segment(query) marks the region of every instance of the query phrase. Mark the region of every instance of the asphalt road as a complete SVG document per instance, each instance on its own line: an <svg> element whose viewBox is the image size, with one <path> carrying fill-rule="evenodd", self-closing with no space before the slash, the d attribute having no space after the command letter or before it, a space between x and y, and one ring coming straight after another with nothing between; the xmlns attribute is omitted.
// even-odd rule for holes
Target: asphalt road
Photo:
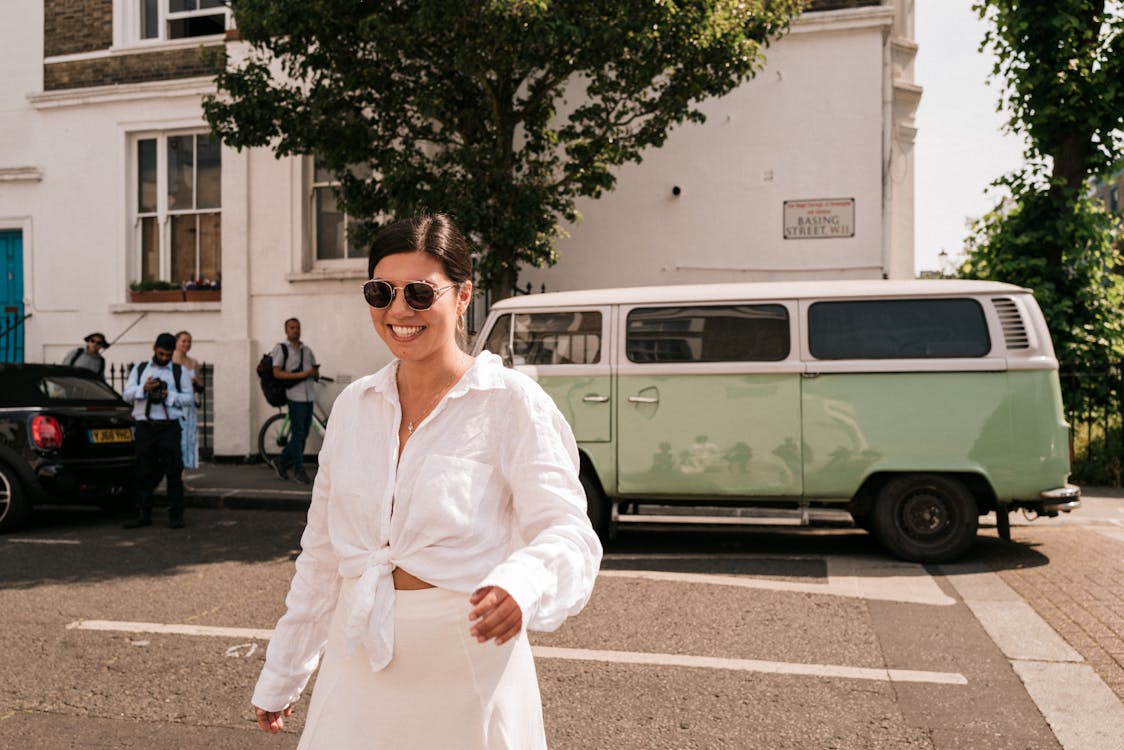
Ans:
<svg viewBox="0 0 1124 750"><path fill-rule="evenodd" d="M533 634L551 748L649 750L656 748L939 748L1012 749L1097 747L1055 725L1041 695L1031 695L999 627L988 620L983 594L1000 585L1001 566L1050 566L1049 541L1009 545L983 530L969 565L942 569L893 562L859 529L782 529L676 533L630 532L610 545L594 596L586 610L553 634ZM295 748L305 709L301 704L280 737L261 735L252 719L247 700L262 662L267 636L246 629L269 630L281 612L303 521L301 513L197 509L179 533L157 526L131 533L95 511L62 510L41 513L33 529L0 538L0 747L27 750L66 748ZM1031 655L1029 664L1049 663L1050 657ZM153 624L172 627L173 632L150 632Z"/></svg>

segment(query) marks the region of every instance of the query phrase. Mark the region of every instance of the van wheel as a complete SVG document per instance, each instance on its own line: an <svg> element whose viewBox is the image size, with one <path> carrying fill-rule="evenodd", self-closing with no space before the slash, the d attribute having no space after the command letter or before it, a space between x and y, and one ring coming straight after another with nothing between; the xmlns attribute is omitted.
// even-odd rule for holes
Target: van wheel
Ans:
<svg viewBox="0 0 1124 750"><path fill-rule="evenodd" d="M872 517L874 532L880 543L894 555L909 561L924 563L950 562L964 555L971 545L978 527L978 511L973 497L959 480L941 475L919 474L901 476L887 482L879 493Z"/></svg>
<svg viewBox="0 0 1124 750"><path fill-rule="evenodd" d="M598 537L604 541L609 539L610 524L608 504L596 478L588 474L586 470L582 469L579 474L579 478L587 499L587 512L594 530Z"/></svg>
<svg viewBox="0 0 1124 750"><path fill-rule="evenodd" d="M0 532L7 532L17 529L25 523L30 513L30 507L19 481L12 470L6 466L0 463Z"/></svg>

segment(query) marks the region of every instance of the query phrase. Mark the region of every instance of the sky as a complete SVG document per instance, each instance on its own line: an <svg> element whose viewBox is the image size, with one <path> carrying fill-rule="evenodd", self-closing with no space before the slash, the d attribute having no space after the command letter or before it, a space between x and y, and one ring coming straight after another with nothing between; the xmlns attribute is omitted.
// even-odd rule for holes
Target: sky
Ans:
<svg viewBox="0 0 1124 750"><path fill-rule="evenodd" d="M978 51L986 26L971 9L972 0L915 0L915 37L919 46L914 69L915 82L924 89L915 121L918 131L915 144L915 264L917 270L942 270L938 253L944 248L951 259L959 257L969 221L988 212L997 201L984 194L990 181L1023 164L1021 139L1000 131L1005 118L996 112L999 90L995 84L987 85L994 58Z"/></svg>

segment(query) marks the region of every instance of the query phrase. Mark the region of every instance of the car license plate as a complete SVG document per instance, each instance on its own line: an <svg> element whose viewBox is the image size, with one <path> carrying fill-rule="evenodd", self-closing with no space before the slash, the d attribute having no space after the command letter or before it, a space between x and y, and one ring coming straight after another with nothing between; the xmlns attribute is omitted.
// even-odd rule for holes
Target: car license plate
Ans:
<svg viewBox="0 0 1124 750"><path fill-rule="evenodd" d="M108 429L97 429L89 430L90 442L95 444L106 443L125 443L134 441L131 428L110 428Z"/></svg>

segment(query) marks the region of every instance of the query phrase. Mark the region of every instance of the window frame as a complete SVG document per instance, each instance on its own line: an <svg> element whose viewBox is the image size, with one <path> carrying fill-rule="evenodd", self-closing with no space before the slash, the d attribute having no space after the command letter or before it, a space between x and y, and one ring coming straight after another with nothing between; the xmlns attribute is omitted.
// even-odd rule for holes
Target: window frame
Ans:
<svg viewBox="0 0 1124 750"><path fill-rule="evenodd" d="M157 21L158 36L154 37L144 37L142 18L144 0L112 0L113 6L114 49L141 47L162 47L197 46L201 41L222 40L228 30L235 28L233 15L229 3L223 3L221 10L212 8L204 9L211 12L189 11L173 12L169 10L170 0L158 0ZM168 36L168 21L194 16L217 15L221 12L224 17L222 33L174 38Z"/></svg>
<svg viewBox="0 0 1124 750"><path fill-rule="evenodd" d="M218 205L212 207L170 208L168 196L169 184L168 152L170 139L185 136L193 136L192 191L194 201L198 202L198 136L212 136L208 129L196 126L161 130L145 130L130 133L127 140L128 160L127 218L129 229L129 282L144 280L144 219L151 218L156 222L157 244L157 271L154 279L177 284L188 280L172 278L172 218L178 216L219 214L218 277L222 276L222 218L224 211L221 191L222 177L222 147L220 142L219 182L220 188ZM142 211L140 203L140 143L150 140L156 143L155 210ZM197 229L195 239L193 279L200 277L202 232Z"/></svg>
<svg viewBox="0 0 1124 750"><path fill-rule="evenodd" d="M802 341L799 329L801 322L798 300L792 298L768 299L678 300L662 302L652 301L619 305L614 326L615 331L614 354L617 370L622 375L634 376L649 375L698 374L795 374L804 372L805 364L801 356ZM773 361L733 361L711 362L680 361L676 362L632 362L627 355L628 320L633 311L661 307L703 307L708 306L725 307L747 305L773 305L784 308L788 318L789 350L785 359Z"/></svg>

